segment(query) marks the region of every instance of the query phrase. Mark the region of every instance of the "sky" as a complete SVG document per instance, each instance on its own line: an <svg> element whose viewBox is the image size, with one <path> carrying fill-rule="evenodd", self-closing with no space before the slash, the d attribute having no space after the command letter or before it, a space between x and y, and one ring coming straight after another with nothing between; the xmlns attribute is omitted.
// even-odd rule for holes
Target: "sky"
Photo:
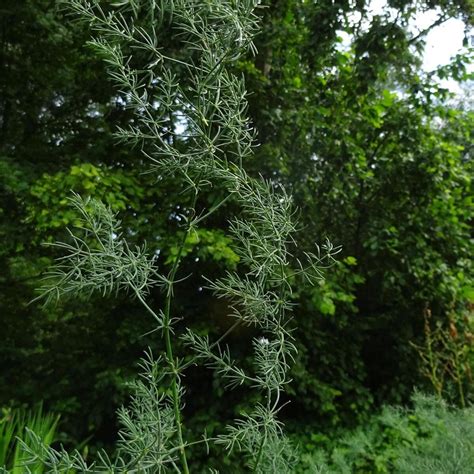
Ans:
<svg viewBox="0 0 474 474"><path fill-rule="evenodd" d="M450 19L431 30L426 37L426 44L423 61L423 66L426 71L430 71L439 66L445 65L450 62L450 58L460 52L465 51L463 43L465 32L465 25L463 21L459 19ZM437 20L440 13L440 9L436 9L422 14L418 14L416 18L410 26L410 29L415 33L424 30ZM372 0L372 9L374 14L383 13L386 9L386 0ZM448 88L454 92L460 92L461 90L458 84L454 80L442 81L442 85ZM473 64L470 70L474 69Z"/></svg>
<svg viewBox="0 0 474 474"><path fill-rule="evenodd" d="M433 29L428 35L424 58L424 69L431 70L438 66L447 64L452 56L463 50L464 29L464 25L463 21L455 19L450 19L443 24ZM419 24L429 26L430 22L425 18L419 18ZM424 17L433 17L433 15L424 15Z"/></svg>

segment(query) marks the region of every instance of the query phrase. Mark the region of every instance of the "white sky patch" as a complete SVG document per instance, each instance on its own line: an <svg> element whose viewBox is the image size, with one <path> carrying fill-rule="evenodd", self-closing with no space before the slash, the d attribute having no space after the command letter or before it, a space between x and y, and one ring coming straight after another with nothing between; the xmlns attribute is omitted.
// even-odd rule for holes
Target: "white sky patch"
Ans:
<svg viewBox="0 0 474 474"><path fill-rule="evenodd" d="M440 66L448 65L453 57L458 54L467 52L467 48L462 45L465 37L465 25L463 21L459 19L450 19L431 30L426 37L426 43L423 60L423 68L427 71L431 71ZM445 79L440 81L442 86L459 95L463 93L461 85L457 81ZM428 12L417 20L417 26L427 27L433 19L428 17ZM474 71L474 65L470 63L467 67L469 72Z"/></svg>
<svg viewBox="0 0 474 474"><path fill-rule="evenodd" d="M423 57L423 69L427 72L448 64L453 56L467 51L462 44L465 36L465 25L463 21L459 19L449 19L440 25L432 29L425 37L426 44ZM419 13L414 20L410 23L409 28L414 36L427 28L431 25L440 17L441 9L434 9L423 13ZM370 14L368 20L364 21L363 28L368 27L373 16L378 15L384 15L390 12L390 18L395 19L397 10L387 7L387 0L372 0L370 7ZM341 51L349 49L351 42L351 36L345 32L339 30L338 34L342 40L340 47ZM456 93L461 93L461 88L457 82L453 80L444 80L440 83L445 87ZM349 18L352 24L356 24L359 20L360 16L355 11ZM474 65L469 65L469 72L474 71Z"/></svg>
<svg viewBox="0 0 474 474"><path fill-rule="evenodd" d="M449 63L452 56L456 55L464 50L463 46L464 32L465 26L463 21L458 19L450 19L441 25L434 28L426 37L426 45L424 55L424 69L428 70L432 70L441 65L445 65ZM420 18L420 23L416 24L419 28L421 22L425 23L426 18ZM426 27L431 23L428 21Z"/></svg>

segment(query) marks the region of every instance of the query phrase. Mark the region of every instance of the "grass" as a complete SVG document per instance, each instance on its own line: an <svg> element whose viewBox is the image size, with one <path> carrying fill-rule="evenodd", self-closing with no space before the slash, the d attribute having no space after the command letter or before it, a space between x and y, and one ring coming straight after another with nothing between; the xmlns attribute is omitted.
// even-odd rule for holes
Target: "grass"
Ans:
<svg viewBox="0 0 474 474"><path fill-rule="evenodd" d="M59 415L44 412L41 404L33 409L18 408L20 409L4 409L0 421L0 472L8 472L12 474L20 474L24 473L23 461L26 454L22 445L19 440L25 440L27 433L27 429L33 432L42 439L46 446L50 446L56 439L56 432L59 419ZM29 468L36 474L42 474L45 468L39 463Z"/></svg>

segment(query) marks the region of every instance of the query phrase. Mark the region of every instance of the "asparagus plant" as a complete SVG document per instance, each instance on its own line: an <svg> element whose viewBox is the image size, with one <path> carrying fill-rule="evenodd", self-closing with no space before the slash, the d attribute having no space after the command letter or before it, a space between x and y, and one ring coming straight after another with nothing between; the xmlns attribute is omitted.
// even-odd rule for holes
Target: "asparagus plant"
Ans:
<svg viewBox="0 0 474 474"><path fill-rule="evenodd" d="M302 258L296 258L294 235L296 226L291 198L278 183L249 175L245 167L256 143L256 135L247 116L247 102L244 81L231 72L231 65L253 48L252 39L258 28L257 0L117 0L106 7L97 0L72 0L66 3L69 12L89 25L94 35L90 44L106 63L108 73L135 118L130 125L117 131L118 140L141 148L152 173L184 180L191 203L182 215L185 225L178 251L168 273L159 273L155 260L144 247L132 248L127 242L117 216L103 203L76 195L70 199L81 215L80 225L71 232L69 242L56 244L64 253L50 273L42 290L47 302L63 297L128 291L150 314L163 336L165 352L156 358L148 352L142 363L143 377L135 382L132 403L118 414L122 426L116 458L111 459L104 453L90 466L78 454L47 449L33 433L29 442L32 463L40 458L51 472L189 472L189 440L184 436L182 411L185 401L182 373L196 363L204 363L227 380L229 389L243 385L260 392L260 401L251 413L245 414L212 438L203 435L203 447L215 442L228 450L241 452L251 473L291 473L295 458L278 416L291 362L296 351L288 324L291 310L292 279L299 277L313 281L322 277L321 271L338 251L328 242ZM229 217L227 230L239 259L238 268L215 280L207 280L207 289L230 302L234 323L231 330L240 324L253 326L260 333L253 340L253 369L245 371L232 356L223 336L215 341L187 329L180 334L176 333L173 306L174 290L179 281L185 243L201 224L229 201L233 201L236 214ZM199 197L212 187L225 188L225 197L207 209L198 211ZM177 338L181 338L195 357L186 364L175 355ZM158 310L149 301L149 290L160 286L164 299ZM163 31L174 36L180 47L170 52L163 47Z"/></svg>

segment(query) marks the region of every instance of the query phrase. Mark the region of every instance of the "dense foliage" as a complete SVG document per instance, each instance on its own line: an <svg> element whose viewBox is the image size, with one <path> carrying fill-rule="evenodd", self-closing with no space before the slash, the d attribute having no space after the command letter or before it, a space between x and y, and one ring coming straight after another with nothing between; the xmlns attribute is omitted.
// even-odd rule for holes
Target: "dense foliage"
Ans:
<svg viewBox="0 0 474 474"><path fill-rule="evenodd" d="M245 75L251 116L260 141L250 171L287 186L299 209L301 228L296 238L301 255L327 236L344 248L337 264L326 272L326 281L315 286L298 280L293 285L297 358L291 374L290 401L282 413L292 430L310 435L336 431L366 420L373 409L384 403L408 402L414 386L421 386L463 406L472 402L473 329L472 234L472 135L474 116L467 99L456 100L442 85L441 79L468 80L469 55L455 57L450 65L431 72L422 71L419 60L427 31L416 32L409 26L420 11L435 10L441 20L457 16L472 25L472 4L460 1L387 2L391 6L378 15L371 14L369 2L269 0L260 12L262 31L257 38L258 55L239 60L234 72ZM135 120L120 94L105 79L104 67L94 52L82 46L90 34L86 26L71 21L53 0L4 1L0 7L1 40L0 49L0 316L2 331L0 346L0 406L33 405L41 398L49 409L61 414L60 428L71 446L90 436L91 450L114 441L115 410L129 396L128 382L137 374L137 362L145 347L162 347L143 310L120 295L86 301L71 300L46 309L32 301L41 275L56 255L55 250L40 244L63 239L76 217L66 202L71 190L102 199L119 215L132 243L146 241L159 253L158 266L162 271L171 267L184 232L178 216L189 203L178 178L169 177L157 183L153 175L143 175L141 152L117 145L113 133L118 125L125 127ZM235 268L238 259L225 233L227 218L236 205L229 201L186 241L183 273L199 264L199 273L218 277ZM189 430L213 430L223 421L245 412L256 401L245 390L208 406L208 392L222 397L223 383L203 369L188 375L192 396L186 407ZM176 298L182 318L203 334L218 336L230 327L228 300L212 301L197 274L177 287ZM253 331L246 328L235 330L228 341L242 356ZM165 30L162 36L164 50L185 55L179 40ZM215 187L201 198L209 207L223 196L224 188ZM179 127L179 117L169 116L171 126ZM159 291L151 295L158 303Z"/></svg>
<svg viewBox="0 0 474 474"><path fill-rule="evenodd" d="M371 419L369 423L353 432L346 433L343 437L334 441L324 450L315 448L314 444L305 446L302 455L301 472L334 473L384 473L393 472L402 474L427 472L449 473L453 472L466 473L470 472L474 458L473 428L474 430L473 407L455 410L446 405L442 400L415 394L413 398L413 408L409 410L385 406L381 413Z"/></svg>

